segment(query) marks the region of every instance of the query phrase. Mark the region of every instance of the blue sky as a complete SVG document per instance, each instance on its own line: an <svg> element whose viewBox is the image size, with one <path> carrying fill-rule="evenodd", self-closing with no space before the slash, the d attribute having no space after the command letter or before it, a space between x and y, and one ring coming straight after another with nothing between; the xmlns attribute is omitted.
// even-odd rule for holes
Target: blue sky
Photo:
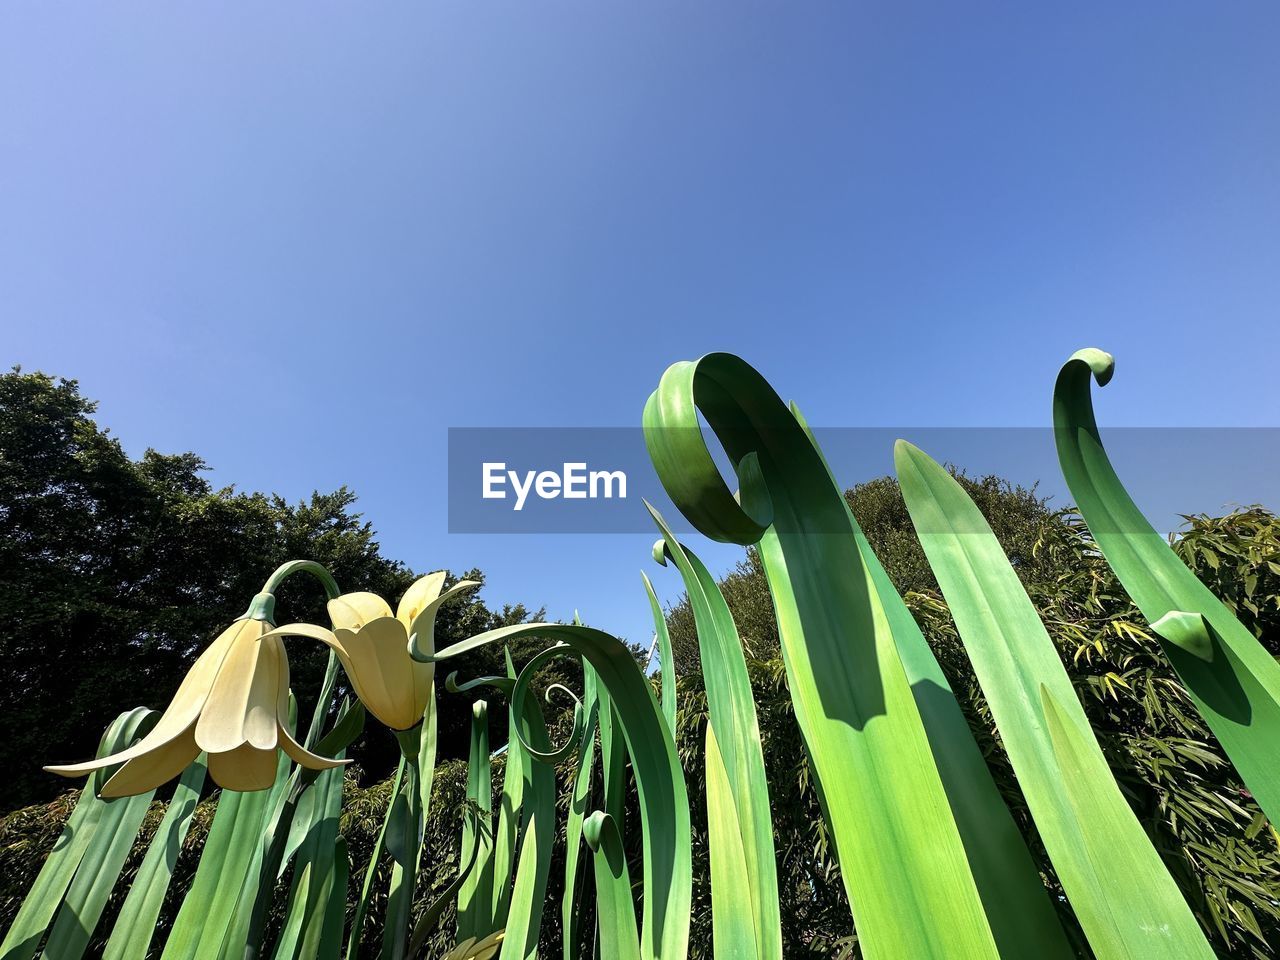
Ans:
<svg viewBox="0 0 1280 960"><path fill-rule="evenodd" d="M214 466L214 481L297 497L349 483L389 553L420 569L483 567L491 603L524 600L646 640L648 613L636 570L647 566L650 535L451 536L446 533L446 429L451 426L632 426L665 366L717 349L750 359L818 425L1044 426L1056 367L1077 347L1096 344L1118 355L1117 377L1098 402L1104 424L1275 426L1280 267L1280 7L1270 3L1071 5L860 3L414 2L410 3L94 4L5 3L0 23L0 361L78 378L126 449L196 450ZM1225 487L1201 490L1187 509L1213 509L1243 494ZM715 569L729 566L737 551L694 541ZM658 570L653 579L667 600L679 595L675 573Z"/></svg>

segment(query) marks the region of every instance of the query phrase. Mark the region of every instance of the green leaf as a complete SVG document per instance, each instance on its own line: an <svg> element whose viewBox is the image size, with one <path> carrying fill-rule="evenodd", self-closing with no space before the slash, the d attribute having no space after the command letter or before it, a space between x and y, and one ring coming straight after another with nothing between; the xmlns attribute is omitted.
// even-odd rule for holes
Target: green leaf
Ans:
<svg viewBox="0 0 1280 960"><path fill-rule="evenodd" d="M564 751L552 749L540 707L529 695L529 684L543 663L568 651L569 647L559 646L542 651L529 660L521 671L513 689L510 707L510 727L525 759L523 763L524 779L521 834L519 856L505 925L495 922L495 927L506 926L500 955L503 960L532 960L536 957L555 834L556 777L553 765ZM567 744L570 748L581 731L578 708L575 712L574 732Z"/></svg>
<svg viewBox="0 0 1280 960"><path fill-rule="evenodd" d="M444 660L491 643L502 643L533 635L563 641L591 663L599 678L601 691L609 692L632 761L643 819L644 900L641 960L677 960L687 954L691 900L691 835L687 791L672 735L664 720L650 686L625 643L609 634L579 625L530 623L496 629L453 645L437 653L432 659Z"/></svg>
<svg viewBox="0 0 1280 960"><path fill-rule="evenodd" d="M589 664L584 662L584 704L587 720L579 745L579 751L566 823L565 875L561 914L563 953L563 960L575 960L589 952L583 943L583 934L581 928L581 912L575 908L575 902L582 894L580 887L584 886L585 874L580 879L579 868L583 826L591 787L594 762L596 732L598 725L599 704L594 673Z"/></svg>
<svg viewBox="0 0 1280 960"><path fill-rule="evenodd" d="M898 477L914 525L949 606L1042 839L1067 896L1099 960L1135 960L1146 957L1211 958L1213 954L1174 881L1116 785L1050 637L986 521L958 483L944 469L904 440L894 448ZM1099 869L1098 854L1106 853L1106 869Z"/></svg>
<svg viewBox="0 0 1280 960"><path fill-rule="evenodd" d="M674 731L677 709L677 697L676 674L673 649L669 631L660 603L648 576L642 570L641 574L649 602L660 653L661 701L663 713L669 728Z"/></svg>
<svg viewBox="0 0 1280 960"><path fill-rule="evenodd" d="M494 918L491 900L493 893L493 868L491 832L486 825L492 821L493 798L489 743L489 726L486 700L473 702L470 750L466 796L475 806L485 823L479 825L473 817L464 817L459 860L475 848L479 861L479 870L471 870L459 889L457 900L457 937L459 941L469 937L481 938L492 932Z"/></svg>
<svg viewBox="0 0 1280 960"><path fill-rule="evenodd" d="M867 960L995 958L998 949L884 608L858 546L842 494L805 430L765 380L745 362L728 354L711 354L694 363L678 363L667 370L643 412L646 443L666 493L696 528L716 540L758 545L774 602L789 688L855 917L861 947ZM741 485L737 495L727 487L703 437L699 413L723 445Z"/></svg>
<svg viewBox="0 0 1280 960"><path fill-rule="evenodd" d="M1102 554L1153 628L1171 613L1197 614L1204 619L1211 657L1184 647L1176 636L1161 636L1164 651L1204 719L1222 745L1257 801L1273 822L1280 822L1280 764L1276 764L1276 745L1280 740L1280 664L1178 557L1144 517L1119 480L1099 436L1091 396L1091 377L1104 387L1115 370L1112 356L1094 348L1075 353L1061 369L1054 392L1054 424L1059 460L1069 488Z"/></svg>
<svg viewBox="0 0 1280 960"><path fill-rule="evenodd" d="M342 951L348 886L350 877L350 865L347 844L344 837L338 836L335 842L334 873L329 902L325 908L324 921L320 943L316 955L316 960L337 960Z"/></svg>
<svg viewBox="0 0 1280 960"><path fill-rule="evenodd" d="M529 761L520 745L515 726L509 726L510 734L507 746L497 828L493 841L493 918L505 918L509 911L525 786L524 767ZM502 690L509 697L514 687L516 673L509 651L504 649L508 677L504 678L489 678L486 682Z"/></svg>
<svg viewBox="0 0 1280 960"><path fill-rule="evenodd" d="M389 802L387 815L383 819L365 874L360 895L356 902L351 928L348 934L346 953L346 960L356 960L361 954L361 944L363 932L363 924L373 892L373 887L385 847L386 835L391 806ZM402 754L398 764L389 795L393 798L399 794L405 775L406 761Z"/></svg>
<svg viewBox="0 0 1280 960"><path fill-rule="evenodd" d="M994 938L1002 956L1026 956L1034 953L1043 960L1068 960L1073 952L1021 833L1005 803L957 699L925 638L846 503L846 512L862 558L890 626L891 632L925 730ZM817 442L795 403L789 405L792 413L821 457ZM827 464L828 474L834 486L836 481Z"/></svg>
<svg viewBox="0 0 1280 960"><path fill-rule="evenodd" d="M593 863L597 891L599 938L599 960L638 960L644 955L637 938L634 905L628 879L625 850L615 821L603 811L595 811L584 823L584 839L593 852Z"/></svg>
<svg viewBox="0 0 1280 960"><path fill-rule="evenodd" d="M486 839L487 828L485 823L477 819L472 830L473 842L469 851L464 851L467 860L453 879L423 913L415 925L408 953L408 957L415 958L420 955L427 938L449 905L456 897L458 891L477 864L481 842ZM479 812L473 809L464 815L475 818ZM487 838L491 842L492 838L490 833Z"/></svg>
<svg viewBox="0 0 1280 960"><path fill-rule="evenodd" d="M712 898L712 921L714 953L718 956L747 958L763 956L757 938L754 909L758 898L754 895L752 874L745 852L742 831L732 785L714 731L714 725L709 723L706 728L706 780L708 836Z"/></svg>
<svg viewBox="0 0 1280 960"><path fill-rule="evenodd" d="M142 818L128 833L128 823L136 814L138 804L129 802L135 798L101 799L94 794L115 770L111 768L91 774L60 836L22 904L0 948L2 960L31 960L51 922L55 922L56 945L66 949L68 960L81 955L124 860L119 857L117 831L131 845ZM123 750L145 734L160 716L152 710L139 708L120 714L105 730L96 755L100 758ZM150 799L149 794L141 803L143 814ZM120 862L112 872L109 866L118 858Z"/></svg>
<svg viewBox="0 0 1280 960"><path fill-rule="evenodd" d="M405 956L411 932L410 922L423 836L423 823L420 788L421 754L405 752L405 773L398 791L392 798L387 820L385 847L392 860L392 866L383 933L382 955L391 960L399 960ZM420 734L417 730L396 732L402 742Z"/></svg>
<svg viewBox="0 0 1280 960"><path fill-rule="evenodd" d="M314 784L303 796L293 820L293 827L302 829L303 837L293 859L293 870L285 906L285 918L273 955L278 960L313 960L319 956L322 944L333 937L328 912L338 889L339 873L346 874L345 848L339 864L339 828L343 791L343 767L322 771ZM341 885L342 901L338 909L340 917L345 918L345 882ZM338 751L336 758L341 760L345 751Z"/></svg>
<svg viewBox="0 0 1280 960"><path fill-rule="evenodd" d="M292 764L283 752L279 756L275 783L271 789L249 792L223 790L219 795L217 807L195 874L162 952L162 960L240 960L247 944L252 914L261 876L267 832L285 798ZM296 701L290 696L290 728L296 716Z"/></svg>
<svg viewBox="0 0 1280 960"><path fill-rule="evenodd" d="M717 940L733 944L726 956L780 960L782 949L777 873L770 808L770 794L765 772L758 721L741 641L725 599L705 565L692 551L681 545L658 511L646 504L663 537L654 548L654 557L664 564L669 557L681 573L694 615L709 713L709 728L715 731L707 742L718 747L715 759L706 754L708 792L714 776L724 776L727 794L714 814L710 808L712 797L708 794L708 818L729 817L711 836L713 915ZM745 883L736 878L716 884L715 864L735 865L738 857L744 858ZM717 842L730 842L732 850L716 851ZM745 930L727 931L735 922L746 922Z"/></svg>
<svg viewBox="0 0 1280 960"><path fill-rule="evenodd" d="M206 775L206 765L203 753L182 775L169 802L164 816L154 835L118 915L104 953L104 960L129 960L147 955L176 862L189 829Z"/></svg>

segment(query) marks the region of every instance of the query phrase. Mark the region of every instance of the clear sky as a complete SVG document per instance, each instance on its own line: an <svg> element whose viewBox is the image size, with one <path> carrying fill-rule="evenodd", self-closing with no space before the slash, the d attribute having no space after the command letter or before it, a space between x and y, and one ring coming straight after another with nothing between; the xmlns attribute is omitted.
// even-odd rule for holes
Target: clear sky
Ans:
<svg viewBox="0 0 1280 960"><path fill-rule="evenodd" d="M213 464L213 481L300 498L317 488L354 487L387 552L419 569L483 567L492 604L520 600L647 640L649 615L636 571L648 567L666 600L679 595L677 576L648 562L649 535L451 536L446 531L445 457L448 426L633 426L665 366L715 349L751 360L818 425L1045 426L1056 368L1078 346L1097 345L1118 355L1117 378L1097 402L1103 424L1276 426L1280 279L1280 7L1273 2L1092 4L784 2L521 2L70 4L12 1L0 7L0 362L77 378L130 452L195 450ZM1213 509L1244 494L1223 486L1186 509ZM738 553L691 541L720 570Z"/></svg>

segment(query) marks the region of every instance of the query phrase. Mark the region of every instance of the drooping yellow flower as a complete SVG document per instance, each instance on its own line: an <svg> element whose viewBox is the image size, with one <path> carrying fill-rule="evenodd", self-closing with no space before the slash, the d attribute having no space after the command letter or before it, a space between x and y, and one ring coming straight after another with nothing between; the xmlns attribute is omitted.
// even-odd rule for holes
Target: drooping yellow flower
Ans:
<svg viewBox="0 0 1280 960"><path fill-rule="evenodd" d="M442 604L463 591L479 585L473 581L461 581L442 593L446 573L442 571L419 578L405 593L394 615L384 599L366 591L346 594L329 601L328 608L334 631L311 624L300 623L283 626L266 635L264 640L287 636L304 636L324 642L336 652L358 697L377 719L392 730L410 730L423 719L434 681L434 664L415 661L408 652L412 641L420 651L433 652L435 615Z"/></svg>
<svg viewBox="0 0 1280 960"><path fill-rule="evenodd" d="M49 772L74 778L98 769L124 763L102 788L103 797L129 796L147 792L181 773L203 750L208 754L208 773L221 787L242 792L271 788L276 776L277 747L300 765L319 771L347 763L311 754L288 731L289 666L281 640L267 637L270 624L260 619L248 618L234 622L203 652L187 674L156 726L140 742L114 755L79 764L44 767Z"/></svg>

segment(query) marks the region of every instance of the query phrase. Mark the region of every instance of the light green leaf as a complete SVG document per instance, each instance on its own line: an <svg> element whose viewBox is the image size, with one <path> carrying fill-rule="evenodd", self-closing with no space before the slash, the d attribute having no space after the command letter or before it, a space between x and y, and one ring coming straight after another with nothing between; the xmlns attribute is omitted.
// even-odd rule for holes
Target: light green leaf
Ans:
<svg viewBox="0 0 1280 960"><path fill-rule="evenodd" d="M660 660L661 702L663 713L669 728L674 731L677 709L677 696L676 673L673 649L669 631L660 603L648 576L642 570L641 574L649 602L659 649Z"/></svg>
<svg viewBox="0 0 1280 960"><path fill-rule="evenodd" d="M708 791L713 777L724 776L728 799L714 815L710 809L712 798L708 795L708 816L730 816L710 837L712 863L731 864L740 856L744 859L746 882L716 882L712 876L712 908L717 940L734 944L727 956L780 960L782 949L778 886L768 785L761 748L761 735L741 641L728 606L712 576L696 554L681 544L658 512L650 505L646 504L663 537L654 547L654 557L663 563L670 558L681 573L694 615L709 713L709 726L715 733L707 742L718 747L714 761L709 750L706 758ZM716 851L716 844L732 832L731 850ZM730 925L745 920L747 929L728 932Z"/></svg>
<svg viewBox="0 0 1280 960"><path fill-rule="evenodd" d="M66 950L67 960L81 956L124 861L118 851L123 842L125 857L141 822L134 798L101 799L94 794L115 771L111 768L91 774L60 836L22 904L0 948L2 960L31 960L52 921L55 925L55 945ZM142 707L121 714L108 727L101 739L96 756L100 758L122 751L146 733L154 725L160 714ZM143 815L150 800L150 793L140 802ZM129 833L129 824L136 816L137 822Z"/></svg>
<svg viewBox="0 0 1280 960"><path fill-rule="evenodd" d="M597 894L597 920L599 928L599 960L638 960L643 956L636 930L636 922L623 842L613 818L602 811L596 811L584 821L584 839L593 852L593 862Z"/></svg>
<svg viewBox="0 0 1280 960"><path fill-rule="evenodd" d="M486 700L478 700L472 704L472 720L466 796L475 806L484 822L479 824L471 817L464 817L459 861L474 849L479 861L479 869L470 871L457 892L457 939L486 936L493 931L493 912L491 900L493 893L493 867L491 830L487 828L492 819L493 797L489 742L489 724Z"/></svg>
<svg viewBox="0 0 1280 960"><path fill-rule="evenodd" d="M1154 630L1171 612L1203 617L1205 636L1193 650L1181 643L1178 632L1162 637L1164 651L1199 710L1264 811L1273 822L1280 822L1280 774L1276 746L1280 739L1280 666L1261 644L1175 554L1165 539L1153 529L1122 485L1102 444L1093 412L1091 377L1104 387L1112 377L1115 363L1110 355L1092 348L1076 352L1061 369L1055 388L1053 408L1058 455L1067 484L1101 552Z"/></svg>
<svg viewBox="0 0 1280 960"><path fill-rule="evenodd" d="M173 873L174 867L189 829L206 775L206 765L203 753L182 775L150 844L118 915L104 952L104 960L129 960L147 955L159 916Z"/></svg>
<svg viewBox="0 0 1280 960"><path fill-rule="evenodd" d="M631 759L644 819L643 848L645 892L641 941L641 960L680 960L687 952L691 898L691 838L687 791L674 742L649 685L625 643L606 633L578 625L531 623L497 629L457 643L437 653L433 659L443 660L491 643L502 643L531 635L563 641L593 665L599 679L601 692L609 691ZM604 705L602 699L601 722L603 728ZM519 699L519 689L512 699Z"/></svg>
<svg viewBox="0 0 1280 960"><path fill-rule="evenodd" d="M1181 894L1116 785L1050 637L986 521L958 483L945 470L912 445L900 440L894 452L898 477L911 517L952 613L1041 836L1067 896L1099 960L1134 960L1154 956L1206 960L1214 956ZM1099 869L1098 853L1107 850L1106 869Z"/></svg>
<svg viewBox="0 0 1280 960"><path fill-rule="evenodd" d="M788 684L856 920L861 949L866 960L949 960L996 957L998 949L883 605L857 543L842 494L803 428L765 380L744 361L727 354L711 354L696 362L669 367L644 410L645 443L668 496L697 529L716 540L758 545L776 610ZM723 445L742 487L737 494L727 487L703 437L699 413Z"/></svg>

